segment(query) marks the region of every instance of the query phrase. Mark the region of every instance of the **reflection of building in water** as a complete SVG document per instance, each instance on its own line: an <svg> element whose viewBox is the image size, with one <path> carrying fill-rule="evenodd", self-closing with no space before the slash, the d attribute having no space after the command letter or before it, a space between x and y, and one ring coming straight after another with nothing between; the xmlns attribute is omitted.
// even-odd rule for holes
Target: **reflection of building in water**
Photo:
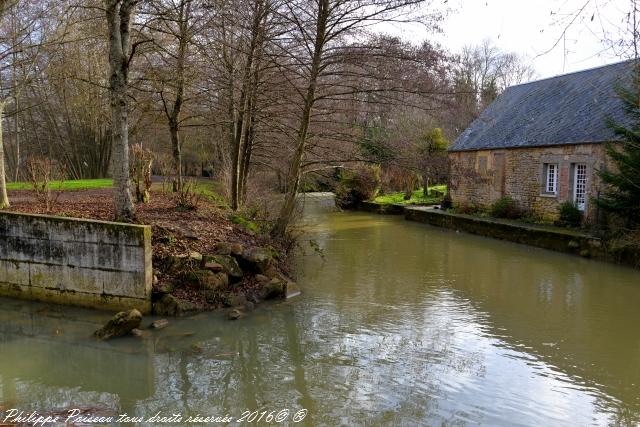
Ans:
<svg viewBox="0 0 640 427"><path fill-rule="evenodd" d="M635 368L640 357L640 347L634 344L639 338L635 326L640 319L637 274L634 270L505 242L491 241L481 237L449 234L447 255L449 263L445 276L457 278L450 286L474 304L475 309L486 314L488 330L514 349L526 348L527 353L536 357L570 377L576 382L602 389L621 402L634 402L634 411L640 407L636 385L640 382L640 369ZM615 408L616 403L609 403Z"/></svg>

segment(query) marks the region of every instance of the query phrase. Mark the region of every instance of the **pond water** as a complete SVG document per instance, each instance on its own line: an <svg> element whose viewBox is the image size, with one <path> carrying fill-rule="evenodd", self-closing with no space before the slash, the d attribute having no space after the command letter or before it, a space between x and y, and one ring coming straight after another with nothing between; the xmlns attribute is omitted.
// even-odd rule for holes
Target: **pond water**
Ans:
<svg viewBox="0 0 640 427"><path fill-rule="evenodd" d="M69 408L100 408L99 413L149 417L160 412L164 415L240 417L244 411L291 411L285 425L331 426L446 425L637 425L640 421L640 272L515 244L446 231L390 217L369 214L330 212L325 198L309 198L304 219L305 233L296 263L303 295L288 301L262 305L248 317L236 322L225 321L221 313L209 313L175 321L146 339L128 338L105 343L94 342L89 334L110 316L104 313L0 299L0 411L12 408L44 412ZM300 424L292 421L293 414L302 409L309 411Z"/></svg>

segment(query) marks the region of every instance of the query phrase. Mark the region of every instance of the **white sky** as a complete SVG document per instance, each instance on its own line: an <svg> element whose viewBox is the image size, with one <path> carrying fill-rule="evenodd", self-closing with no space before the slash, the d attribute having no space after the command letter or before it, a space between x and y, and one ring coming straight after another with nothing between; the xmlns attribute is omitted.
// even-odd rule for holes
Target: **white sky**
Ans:
<svg viewBox="0 0 640 427"><path fill-rule="evenodd" d="M625 17L631 0L452 0L448 2L453 11L442 24L443 34L433 35L417 26L397 27L391 31L417 42L426 38L437 41L451 51L458 52L464 45L481 43L485 39L491 39L501 50L518 53L527 57L537 72L537 79L599 66L627 59L601 41L605 38L614 39L623 37L626 26ZM568 23L586 3L586 8L569 28L565 38L561 36ZM557 46L547 54L542 53L551 49L559 39Z"/></svg>

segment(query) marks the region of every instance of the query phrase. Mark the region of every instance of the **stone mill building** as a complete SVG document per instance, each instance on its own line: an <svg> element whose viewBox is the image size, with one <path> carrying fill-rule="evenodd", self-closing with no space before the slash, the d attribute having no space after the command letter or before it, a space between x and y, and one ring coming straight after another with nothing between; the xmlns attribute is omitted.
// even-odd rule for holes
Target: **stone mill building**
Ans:
<svg viewBox="0 0 640 427"><path fill-rule="evenodd" d="M501 197L511 196L521 208L548 219L555 219L558 214L558 206L565 201L571 201L584 212L586 221L593 222L598 213L592 201L602 189L595 171L612 166L605 153L604 142L615 140L614 133L607 124L607 118L622 124L627 120L622 102L618 96L617 89L630 83L634 63L629 61L510 87L491 104L449 148L451 168L450 194L454 205L487 207Z"/></svg>

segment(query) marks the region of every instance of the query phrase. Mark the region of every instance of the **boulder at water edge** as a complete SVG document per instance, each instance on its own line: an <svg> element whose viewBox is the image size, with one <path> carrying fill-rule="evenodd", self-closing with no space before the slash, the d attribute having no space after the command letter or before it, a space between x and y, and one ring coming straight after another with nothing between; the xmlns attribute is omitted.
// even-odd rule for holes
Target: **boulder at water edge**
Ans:
<svg viewBox="0 0 640 427"><path fill-rule="evenodd" d="M175 296L167 294L153 304L153 314L159 316L178 316L199 310L198 307L191 302L176 298Z"/></svg>
<svg viewBox="0 0 640 427"><path fill-rule="evenodd" d="M101 340L106 340L117 337L121 337L130 334L133 329L137 329L140 325L142 320L142 315L136 308L128 311L118 313L104 326L100 329L94 332L95 337Z"/></svg>
<svg viewBox="0 0 640 427"><path fill-rule="evenodd" d="M258 247L254 247L244 251L242 255L238 260L242 269L256 273L263 274L269 270L273 262L272 252L267 249Z"/></svg>
<svg viewBox="0 0 640 427"><path fill-rule="evenodd" d="M227 312L227 319L230 320L237 320L243 317L244 316L241 310L237 309L233 309Z"/></svg>

